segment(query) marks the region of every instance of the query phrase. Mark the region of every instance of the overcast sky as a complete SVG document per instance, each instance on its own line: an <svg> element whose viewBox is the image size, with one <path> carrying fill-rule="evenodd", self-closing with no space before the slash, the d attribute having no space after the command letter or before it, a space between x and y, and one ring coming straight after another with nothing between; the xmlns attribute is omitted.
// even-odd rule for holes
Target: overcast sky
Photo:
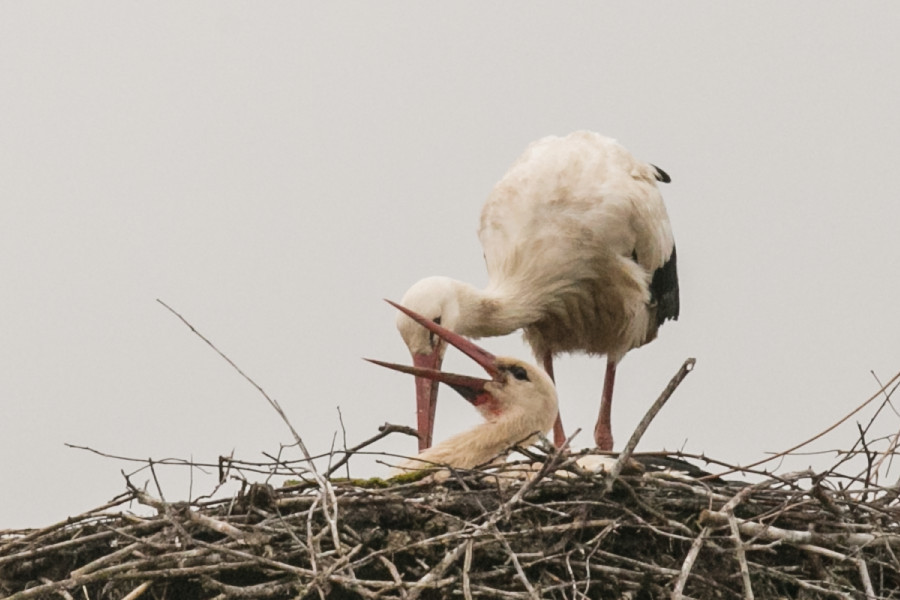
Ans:
<svg viewBox="0 0 900 600"><path fill-rule="evenodd" d="M259 394L158 302L158 297L180 312L281 403L312 452L328 450L342 418L350 445L369 437L386 421L414 425L413 379L363 362L361 356L409 362L385 297L397 299L422 276L442 274L483 286L487 280L476 232L480 208L491 188L531 140L586 128L609 135L673 177L663 190L678 246L682 317L664 326L657 341L628 355L619 368L612 422L618 448L686 357L697 357L697 366L647 432L639 450L682 449L740 464L783 449L828 426L879 389L871 371L885 382L900 369L900 203L897 191L900 135L900 3L834 3L817 1L788 3L422 2L286 3L180 2L3 2L0 6L0 480L0 529L45 525L95 507L124 491L121 462L65 447L66 442L125 456L215 461L221 453L257 460L291 435ZM583 427L575 447L591 445L605 362L574 355L556 360L563 418L569 430ZM446 389L438 409L437 441L478 421L474 410ZM162 469L166 499L186 499L192 490L188 469ZM516 334L483 342L494 353L531 357ZM815 447L848 449L857 436L852 421ZM415 441L397 435L375 449L413 453ZM384 475L386 468L364 459L353 465L356 476ZM465 358L448 353L447 370L478 372ZM193 495L212 490L213 478L194 472ZM879 433L894 432L900 419L887 413ZM801 464L831 464L828 456L800 459Z"/></svg>

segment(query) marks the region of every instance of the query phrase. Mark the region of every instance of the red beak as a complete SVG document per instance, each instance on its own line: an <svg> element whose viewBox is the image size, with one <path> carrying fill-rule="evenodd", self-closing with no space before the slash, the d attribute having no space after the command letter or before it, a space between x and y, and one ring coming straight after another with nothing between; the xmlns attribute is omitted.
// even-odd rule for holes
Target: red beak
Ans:
<svg viewBox="0 0 900 600"><path fill-rule="evenodd" d="M423 451L432 445L433 427L439 386L437 381L423 376L417 376L415 380L417 409L417 429L419 433L419 452ZM434 371L439 371L442 363L444 342L440 341L430 353L426 354L413 353L413 366Z"/></svg>
<svg viewBox="0 0 900 600"><path fill-rule="evenodd" d="M437 382L444 382L452 387L473 405L477 406L487 401L490 395L483 386L491 380L442 372L440 369L442 354L439 343L431 354L413 356L414 367L367 359L372 363L416 376L417 408L417 418L420 451L431 446L437 395ZM387 299L387 302L448 343L456 347L479 364L494 380L499 379L500 373L496 366L496 357L467 339L408 309Z"/></svg>
<svg viewBox="0 0 900 600"><path fill-rule="evenodd" d="M456 374L448 373L428 368L414 367L381 361L373 359L364 359L372 363L398 371L415 375L420 378L441 382L448 384L467 400L476 406L482 404L488 400L490 393L485 390L485 384L490 382L491 380Z"/></svg>
<svg viewBox="0 0 900 600"><path fill-rule="evenodd" d="M483 367L492 378L499 376L499 371L496 366L496 357L464 337L426 318L403 306L389 300L385 300L390 304L433 333L437 335L447 342L456 347Z"/></svg>

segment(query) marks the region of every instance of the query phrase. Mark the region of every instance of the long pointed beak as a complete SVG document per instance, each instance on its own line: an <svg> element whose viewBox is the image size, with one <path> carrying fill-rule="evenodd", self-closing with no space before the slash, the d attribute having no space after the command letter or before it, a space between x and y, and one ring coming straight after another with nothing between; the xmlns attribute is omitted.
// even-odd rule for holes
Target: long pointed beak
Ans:
<svg viewBox="0 0 900 600"><path fill-rule="evenodd" d="M443 355L439 344L431 354L413 355L414 367L368 359L372 363L416 376L417 408L417 421L419 436L419 450L424 450L431 445L437 394L437 382L444 382L452 387L469 402L476 406L488 401L490 397L484 386L491 380L447 373L440 370ZM446 342L456 347L483 367L493 379L499 379L500 373L496 366L496 357L465 338L410 310L387 299L387 302Z"/></svg>
<svg viewBox="0 0 900 600"><path fill-rule="evenodd" d="M475 406L482 404L488 400L490 393L485 390L485 384L490 382L491 380L450 373L428 368L409 366L386 362L373 359L364 359L374 364L434 381L446 383Z"/></svg>
<svg viewBox="0 0 900 600"><path fill-rule="evenodd" d="M423 451L432 445L433 432L439 386L438 381L417 375L415 379L416 399L416 411L419 451ZM443 341L435 348L430 353L426 354L413 353L412 358L414 367L424 368L439 371L443 360Z"/></svg>
<svg viewBox="0 0 900 600"><path fill-rule="evenodd" d="M479 364L493 378L499 377L499 372L496 365L496 356L478 346L469 340L450 330L445 328L405 307L389 300L385 300L390 304L433 333L460 350Z"/></svg>

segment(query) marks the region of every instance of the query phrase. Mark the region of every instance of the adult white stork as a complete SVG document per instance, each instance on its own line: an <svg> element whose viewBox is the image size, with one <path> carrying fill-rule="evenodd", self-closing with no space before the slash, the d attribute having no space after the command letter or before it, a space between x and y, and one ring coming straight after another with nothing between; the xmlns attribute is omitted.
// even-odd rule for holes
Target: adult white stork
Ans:
<svg viewBox="0 0 900 600"><path fill-rule="evenodd" d="M515 444L526 445L534 441L537 435L549 431L557 417L558 408L555 387L549 376L540 368L513 358L497 357L466 339L401 306L391 303L426 328L433 335L457 347L484 368L490 376L489 380L447 373L434 369L400 365L367 359L376 364L415 375L433 382L443 382L451 386L473 405L485 417L485 422L423 451L416 457L400 465L400 471L418 470L436 465L447 465L458 468L472 468L490 461Z"/></svg>
<svg viewBox="0 0 900 600"><path fill-rule="evenodd" d="M482 210L479 234L490 280L485 290L447 277L429 277L418 282L405 293L401 304L459 334L476 338L503 335L519 329L552 379L554 354L579 351L608 357L595 440L601 450L612 450L611 407L616 367L627 352L654 339L662 322L679 316L679 296L674 238L657 182L670 182L668 175L656 166L638 160L613 139L581 130L564 137L547 137L532 143L494 187ZM396 323L417 367L439 369L445 348L440 338L400 314ZM430 446L438 388L431 379L419 377L416 384L420 449ZM559 445L566 439L559 419L554 429L554 442Z"/></svg>

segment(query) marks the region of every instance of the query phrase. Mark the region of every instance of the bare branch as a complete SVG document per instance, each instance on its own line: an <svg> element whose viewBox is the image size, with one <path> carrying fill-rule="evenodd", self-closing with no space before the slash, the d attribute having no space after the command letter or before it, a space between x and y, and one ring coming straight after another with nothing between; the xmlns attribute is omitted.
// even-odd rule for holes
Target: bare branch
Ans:
<svg viewBox="0 0 900 600"><path fill-rule="evenodd" d="M644 416L611 469L607 479L606 488L607 492L611 491L615 481L618 477L649 425L683 380L693 369L697 359L688 358Z"/></svg>

